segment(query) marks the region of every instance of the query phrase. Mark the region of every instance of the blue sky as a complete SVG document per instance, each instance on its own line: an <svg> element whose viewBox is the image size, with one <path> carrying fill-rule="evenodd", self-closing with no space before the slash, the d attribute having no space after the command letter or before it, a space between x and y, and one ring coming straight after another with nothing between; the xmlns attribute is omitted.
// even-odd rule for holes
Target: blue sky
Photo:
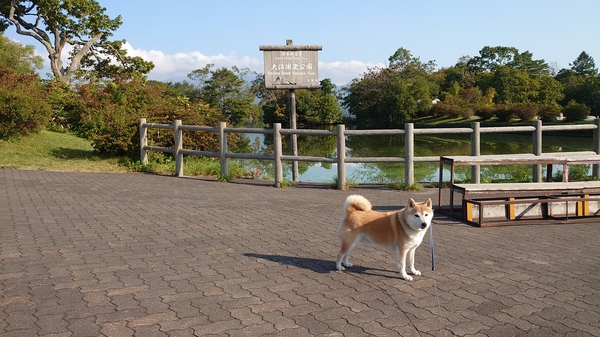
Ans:
<svg viewBox="0 0 600 337"><path fill-rule="evenodd" d="M438 68L452 66L463 56L476 56L484 46L503 46L516 47L520 52L531 51L535 59L543 59L556 69L567 68L582 51L587 51L600 67L600 0L574 0L568 1L544 0L462 1L392 0L386 1L322 0L286 1L247 0L234 1L159 0L98 0L110 16L122 15L123 24L115 34L115 38L127 40L131 54L153 61L157 67L148 75L152 79L166 81L183 81L187 73L211 63L218 67L230 67L249 68L263 74L263 55L258 45L283 45L287 39L292 39L294 44L319 44L323 49L319 53L319 79L330 78L339 87L360 76L369 67L386 65L388 59L401 46L425 62L434 60ZM14 28L10 28L4 35L24 43L34 45L43 52L35 40L14 33Z"/></svg>

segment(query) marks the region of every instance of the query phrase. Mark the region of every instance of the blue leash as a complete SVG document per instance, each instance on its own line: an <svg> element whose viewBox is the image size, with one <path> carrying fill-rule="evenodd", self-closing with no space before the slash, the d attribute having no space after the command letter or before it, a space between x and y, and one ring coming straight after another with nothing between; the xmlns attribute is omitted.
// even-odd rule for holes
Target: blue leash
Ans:
<svg viewBox="0 0 600 337"><path fill-rule="evenodd" d="M432 271L435 271L435 262L434 249L433 230L433 223L432 221L430 228L430 239L431 257L432 267Z"/></svg>
<svg viewBox="0 0 600 337"><path fill-rule="evenodd" d="M431 255L432 267L432 271L435 271L435 263L433 233L433 221L430 227L430 241ZM439 317L440 323L441 323L443 327L444 325L441 319L441 309L439 297L435 272L433 274L433 283L437 300L438 309L439 311ZM446 331L444 328L444 336L446 336Z"/></svg>

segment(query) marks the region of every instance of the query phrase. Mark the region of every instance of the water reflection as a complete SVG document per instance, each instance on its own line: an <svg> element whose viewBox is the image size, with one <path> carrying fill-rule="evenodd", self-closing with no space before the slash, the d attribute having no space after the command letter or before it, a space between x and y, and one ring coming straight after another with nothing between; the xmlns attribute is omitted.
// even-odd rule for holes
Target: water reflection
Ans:
<svg viewBox="0 0 600 337"><path fill-rule="evenodd" d="M380 135L358 136L346 136L346 157L404 157L404 135ZM415 135L415 157L449 155L469 155L471 150L469 134L443 135ZM391 183L404 181L404 164L400 163L346 163L347 180L357 183ZM491 154L533 153L532 134L511 133L499 134L483 133L481 137L480 151L482 155ZM298 135L298 155L305 156L335 158L337 141L333 136ZM593 151L592 137L573 137L543 134L543 152L556 152ZM305 182L334 182L337 176L337 164L328 163L298 162L299 180ZM489 166L481 167L482 181L497 181L501 180L526 181L531 180L531 166ZM273 135L253 134L245 134L248 141L247 147L235 151L244 153L273 154ZM414 167L415 181L422 182L437 182L439 178L439 163L417 162ZM273 180L273 163L269 161L247 160L235 160L248 169L258 169L263 173L261 179ZM456 167L456 180L470 180L470 167ZM284 180L292 180L291 162L284 161ZM283 150L285 154L292 154L289 137L283 137ZM449 174L445 171L445 180L449 180ZM561 166L556 166L554 170L561 170ZM584 170L589 171L589 164ZM545 177L545 167L542 173Z"/></svg>

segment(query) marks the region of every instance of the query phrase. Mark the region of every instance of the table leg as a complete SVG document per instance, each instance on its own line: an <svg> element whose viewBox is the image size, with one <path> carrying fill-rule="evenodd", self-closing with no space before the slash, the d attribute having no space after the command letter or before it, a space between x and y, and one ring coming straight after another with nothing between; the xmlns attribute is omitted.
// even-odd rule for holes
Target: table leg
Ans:
<svg viewBox="0 0 600 337"><path fill-rule="evenodd" d="M449 186L450 193L449 200L450 198L449 213L450 214L454 213L453 212L454 198L454 191L453 187L454 177L454 163L450 164L450 188Z"/></svg>
<svg viewBox="0 0 600 337"><path fill-rule="evenodd" d="M442 203L443 183L443 166L444 166L441 160L440 159L439 170L439 186L438 184L439 192L438 207L441 211L442 207Z"/></svg>

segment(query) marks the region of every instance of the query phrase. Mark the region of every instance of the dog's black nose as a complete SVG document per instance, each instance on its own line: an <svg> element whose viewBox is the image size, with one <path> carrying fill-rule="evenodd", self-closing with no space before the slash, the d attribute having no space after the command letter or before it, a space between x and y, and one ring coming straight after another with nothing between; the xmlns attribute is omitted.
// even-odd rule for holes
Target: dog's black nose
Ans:
<svg viewBox="0 0 600 337"><path fill-rule="evenodd" d="M421 229L422 227L423 229L427 227L427 223L423 222L421 225Z"/></svg>

